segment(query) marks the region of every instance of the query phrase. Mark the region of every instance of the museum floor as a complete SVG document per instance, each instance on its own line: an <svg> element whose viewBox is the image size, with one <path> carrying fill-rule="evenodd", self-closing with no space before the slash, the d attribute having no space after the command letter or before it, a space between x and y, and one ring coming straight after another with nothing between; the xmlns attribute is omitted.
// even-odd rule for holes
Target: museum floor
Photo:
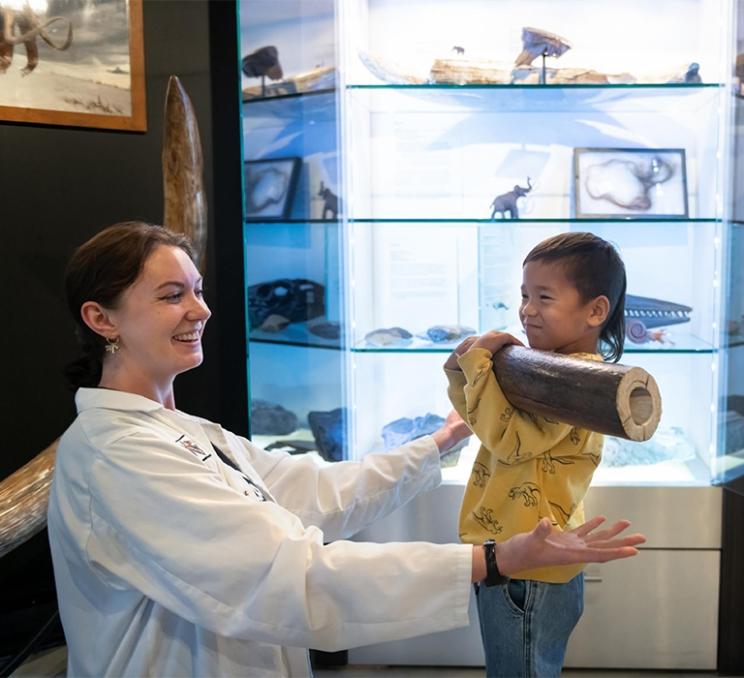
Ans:
<svg viewBox="0 0 744 678"><path fill-rule="evenodd" d="M432 667L417 667L405 666L401 667L381 666L348 666L344 668L315 670L315 678L484 678L484 671L478 668ZM62 647L40 653L27 660L12 676L29 678L54 677L61 678L65 676L66 658L66 649ZM567 678L628 678L640 676L651 678L655 676L670 678L677 676L705 677L718 675L713 672L695 672L689 673L681 672L570 670L566 670L561 675Z"/></svg>

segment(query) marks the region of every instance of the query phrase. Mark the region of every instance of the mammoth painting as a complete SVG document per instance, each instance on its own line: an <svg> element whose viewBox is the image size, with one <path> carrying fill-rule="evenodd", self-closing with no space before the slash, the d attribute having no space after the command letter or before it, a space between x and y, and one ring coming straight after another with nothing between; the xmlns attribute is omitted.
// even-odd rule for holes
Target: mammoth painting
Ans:
<svg viewBox="0 0 744 678"><path fill-rule="evenodd" d="M0 0L0 120L139 130L145 130L143 47L142 42L142 0Z"/></svg>
<svg viewBox="0 0 744 678"><path fill-rule="evenodd" d="M17 9L7 3L0 4L0 73L6 71L12 64L15 46L22 43L25 47L27 59L27 63L22 70L22 75L27 75L35 69L39 60L39 52L36 39L40 38L52 48L61 51L67 50L72 42L72 24L70 20L63 17L53 17L43 22L37 14L28 3ZM55 43L49 31L57 24L63 24L66 28L66 35L61 43Z"/></svg>

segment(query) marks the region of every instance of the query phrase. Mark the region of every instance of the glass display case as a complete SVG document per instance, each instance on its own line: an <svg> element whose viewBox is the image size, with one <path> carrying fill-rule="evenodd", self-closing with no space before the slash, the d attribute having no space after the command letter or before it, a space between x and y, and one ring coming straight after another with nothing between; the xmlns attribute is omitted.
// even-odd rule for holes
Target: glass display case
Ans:
<svg viewBox="0 0 744 678"><path fill-rule="evenodd" d="M629 617L641 643L653 636L658 642L648 657L636 647L620 648L630 663L612 654L569 654L571 666L710 668L715 665L720 499L715 487L744 473L744 253L739 129L743 96L734 77L734 29L741 20L736 3L718 0L596 2L589 13L583 0L241 0L246 201L245 243L253 438L269 446L316 454L323 459L358 458L432 429L450 409L441 364L463 336L501 328L523 338L517 315L523 256L541 239L565 231L591 231L616 244L628 273L627 338L622 363L644 367L659 383L664 408L657 434L646 444L608 438L588 502L590 511L629 516L650 537L644 566L672 583L668 591L698 589L698 598L684 601L699 619L687 636L671 639ZM359 538L457 540L456 512L479 443L474 441L444 460L444 484L436 498L416 500L401 515ZM356 651L355 661L468 664L480 662L478 635L447 640ZM595 648L590 626L624 622L606 618L607 593L588 593L582 642ZM642 607L660 605L649 576L627 567ZM270 45L276 48L283 72L260 76L253 66ZM703 582L678 571L679 550L690 552L690 572L706 571ZM604 575L615 589L626 582L610 565ZM281 430L264 425L275 417L288 420ZM689 611L670 605L670 620ZM602 600L605 612L591 612L592 603ZM694 521L688 514L691 501L699 508Z"/></svg>
<svg viewBox="0 0 744 678"><path fill-rule="evenodd" d="M350 376L349 394L352 410L365 413L350 419L354 455L380 448L383 426L396 419L446 413L448 407L440 366L447 353L467 333L502 327L523 338L517 317L522 258L541 239L562 231L589 230L617 244L628 271L628 334L623 362L642 366L657 378L665 403L658 434L646 444L609 439L595 483L706 485L722 477L725 448L717 441L722 419L717 394L725 388L718 353L727 346L722 324L726 299L721 296L721 275L733 241L724 198L728 166L726 135L732 100L727 87L729 50L718 2L680 2L649 9L647 3L606 4L581 21L581 2L470 2L466 13L459 2L430 3L369 1L344 3L342 12L343 129L346 199ZM475 444L446 476L461 483L468 476ZM496 211L493 200L518 190L518 215ZM670 176L658 183L646 173L653 162L665 163ZM587 190L601 191L606 181L618 183L615 194L587 200ZM543 42L530 64L514 65L540 38ZM400 326L407 333L399 342L375 331ZM671 11L675 16L675 31L658 30ZM628 35L649 51L624 48ZM438 327L450 328L453 341L442 340ZM381 396L369 398L369 384L379 385Z"/></svg>
<svg viewBox="0 0 744 678"><path fill-rule="evenodd" d="M293 437L312 450L308 413L335 413L339 444L323 454L326 458L357 457L385 446L384 427L399 419L446 415L447 401L440 370L444 358L464 334L500 327L521 335L516 313L523 255L542 238L562 231L589 230L616 243L627 265L630 295L652 299L650 310L629 310L663 317L627 342L623 362L644 366L657 378L664 398L664 414L657 436L645 445L610 440L596 482L709 484L737 466L720 458L735 449L736 412L718 398L736 372L736 359L719 355L736 345L741 317L734 295L721 295L734 284L738 226L727 213L727 132L732 100L726 86L728 50L715 1L679 2L653 10L657 18L675 12L679 30L664 36L655 21L637 22L649 9L642 3L607 9L583 23L563 3L471 2L467 13L446 0L428 4L372 1L337 4L332 1L241 2L246 206L245 243L251 389L254 433L268 444ZM630 180L656 158L668 162L675 177L652 185L657 204L644 208L621 208L623 195L579 203L592 167L622 166ZM555 29L541 38L570 46L514 67L528 41L520 30L535 23ZM518 216L493 210L493 199L518 187L525 191L516 201ZM447 476L460 482L467 476L474 444ZM648 52L623 48L623 31L650 47ZM261 74L271 46L279 72ZM619 39L607 42L601 27L611 24ZM586 149L602 149L592 155L581 168L579 158ZM286 423L275 430L266 424L277 419Z"/></svg>
<svg viewBox="0 0 744 678"><path fill-rule="evenodd" d="M728 251L724 264L725 268L723 296L725 300L722 322L722 367L723 381L719 406L722 424L719 431L718 449L726 455L721 457L719 473L729 488L740 492L744 491L744 485L740 480L741 470L744 465L744 2L737 0L735 21L736 35L734 54L734 84L733 93L734 111L731 124L730 145L729 151L732 158L732 169L729 184L729 196L726 202L729 208Z"/></svg>
<svg viewBox="0 0 744 678"><path fill-rule="evenodd" d="M240 3L241 33L245 210L245 251L249 381L252 438L267 448L318 454L331 462L346 457L345 360L344 354L342 229L338 193L338 152L339 134L337 113L335 8L333 0L273 2L251 0Z"/></svg>

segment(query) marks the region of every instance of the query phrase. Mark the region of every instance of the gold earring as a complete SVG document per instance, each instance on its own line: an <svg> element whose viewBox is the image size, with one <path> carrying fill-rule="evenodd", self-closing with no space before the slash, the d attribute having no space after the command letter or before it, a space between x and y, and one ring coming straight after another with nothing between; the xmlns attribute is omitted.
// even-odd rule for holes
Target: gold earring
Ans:
<svg viewBox="0 0 744 678"><path fill-rule="evenodd" d="M106 342L105 351L110 354L114 354L120 349L119 338L110 339L112 338L106 338Z"/></svg>

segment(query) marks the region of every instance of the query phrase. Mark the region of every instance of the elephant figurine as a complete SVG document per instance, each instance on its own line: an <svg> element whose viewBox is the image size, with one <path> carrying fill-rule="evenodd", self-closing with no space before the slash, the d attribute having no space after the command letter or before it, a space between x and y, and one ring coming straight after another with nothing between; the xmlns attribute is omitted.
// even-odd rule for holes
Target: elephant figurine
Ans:
<svg viewBox="0 0 744 678"><path fill-rule="evenodd" d="M322 219L327 220L329 215L332 220L338 219L339 205L339 200L337 195L321 181L319 191L317 195L323 199Z"/></svg>
<svg viewBox="0 0 744 678"><path fill-rule="evenodd" d="M519 214L517 204L518 199L527 195L532 188L529 176L527 179L527 187L522 187L518 185L514 186L513 190L496 196L491 204L492 210L491 219L495 219L495 214L500 213L502 218L506 218L507 211L510 219L519 219Z"/></svg>

